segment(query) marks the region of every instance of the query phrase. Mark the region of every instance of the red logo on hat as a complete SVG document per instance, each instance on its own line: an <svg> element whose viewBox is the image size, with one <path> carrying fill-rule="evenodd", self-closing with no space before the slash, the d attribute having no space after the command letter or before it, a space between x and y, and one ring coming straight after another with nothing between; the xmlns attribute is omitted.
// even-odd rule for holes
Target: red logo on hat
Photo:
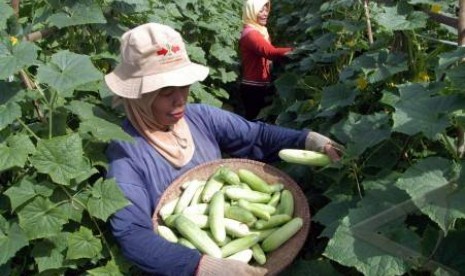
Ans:
<svg viewBox="0 0 465 276"><path fill-rule="evenodd" d="M162 49L157 51L156 53L157 55L161 55L165 56L174 53L176 53L181 50L179 46L178 45L174 45L166 44L166 48L163 47Z"/></svg>
<svg viewBox="0 0 465 276"><path fill-rule="evenodd" d="M155 53L157 53L157 55L161 55L165 56L168 52L168 50L164 48L163 48Z"/></svg>

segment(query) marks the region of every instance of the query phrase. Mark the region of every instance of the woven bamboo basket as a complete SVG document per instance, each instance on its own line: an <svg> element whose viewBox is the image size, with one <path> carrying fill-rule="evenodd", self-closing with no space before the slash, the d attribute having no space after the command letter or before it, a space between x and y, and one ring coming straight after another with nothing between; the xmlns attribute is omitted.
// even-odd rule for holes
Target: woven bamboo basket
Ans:
<svg viewBox="0 0 465 276"><path fill-rule="evenodd" d="M219 166L224 165L235 171L239 169L247 169L255 173L266 181L267 183L272 184L278 182L283 184L294 196L294 217L297 216L303 219L303 227L291 238L277 249L271 252L267 253L267 262L262 266L268 269L267 275L276 275L289 266L302 248L307 237L310 227L310 212L307 200L300 187L295 183L293 179L282 171L270 165L260 162L247 159L232 159L222 159L209 162L193 168L176 179L163 194L154 212L153 221L154 225L162 224L162 220L158 214L160 209L165 203L181 194L181 185L187 181L196 180L205 180L216 171ZM251 265L259 265L252 262Z"/></svg>

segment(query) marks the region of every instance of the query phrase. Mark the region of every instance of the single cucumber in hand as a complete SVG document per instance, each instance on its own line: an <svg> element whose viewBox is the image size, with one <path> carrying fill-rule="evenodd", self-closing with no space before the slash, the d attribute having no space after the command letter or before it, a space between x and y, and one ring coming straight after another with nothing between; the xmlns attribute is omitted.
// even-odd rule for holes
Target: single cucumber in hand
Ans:
<svg viewBox="0 0 465 276"><path fill-rule="evenodd" d="M281 159L289 163L293 163L298 164L314 166L325 166L331 163L331 160L328 155L321 153L313 151L297 149L281 149L278 154Z"/></svg>

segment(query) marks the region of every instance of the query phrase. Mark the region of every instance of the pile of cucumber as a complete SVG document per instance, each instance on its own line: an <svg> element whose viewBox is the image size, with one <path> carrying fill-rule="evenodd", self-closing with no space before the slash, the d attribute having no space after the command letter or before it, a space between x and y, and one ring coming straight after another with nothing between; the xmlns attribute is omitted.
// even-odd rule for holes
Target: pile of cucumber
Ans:
<svg viewBox="0 0 465 276"><path fill-rule="evenodd" d="M165 203L160 209L159 214L164 224L159 223L155 231L161 236L170 241L198 250L204 254L219 258L225 258L238 260L248 263L253 260L262 266L267 260L267 253L277 249L300 230L304 224L302 218L294 215L294 199L292 193L281 183L268 183L256 174L248 169L239 169L235 171L223 165L219 167L206 181L194 180L183 183L181 194Z"/></svg>

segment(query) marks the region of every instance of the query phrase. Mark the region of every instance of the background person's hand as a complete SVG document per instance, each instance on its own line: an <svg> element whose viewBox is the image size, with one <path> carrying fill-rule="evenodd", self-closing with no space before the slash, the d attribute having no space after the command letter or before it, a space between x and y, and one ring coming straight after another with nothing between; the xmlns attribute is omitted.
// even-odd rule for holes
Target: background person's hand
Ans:
<svg viewBox="0 0 465 276"><path fill-rule="evenodd" d="M196 276L258 276L262 276L267 273L267 269L261 267L257 267L251 266L243 262L235 260L222 259L216 258L207 255L203 255L201 259L197 271Z"/></svg>
<svg viewBox="0 0 465 276"><path fill-rule="evenodd" d="M306 138L305 145L305 149L319 152L327 154L332 161L339 161L344 150L343 146L335 142L329 138L316 132L310 131Z"/></svg>

